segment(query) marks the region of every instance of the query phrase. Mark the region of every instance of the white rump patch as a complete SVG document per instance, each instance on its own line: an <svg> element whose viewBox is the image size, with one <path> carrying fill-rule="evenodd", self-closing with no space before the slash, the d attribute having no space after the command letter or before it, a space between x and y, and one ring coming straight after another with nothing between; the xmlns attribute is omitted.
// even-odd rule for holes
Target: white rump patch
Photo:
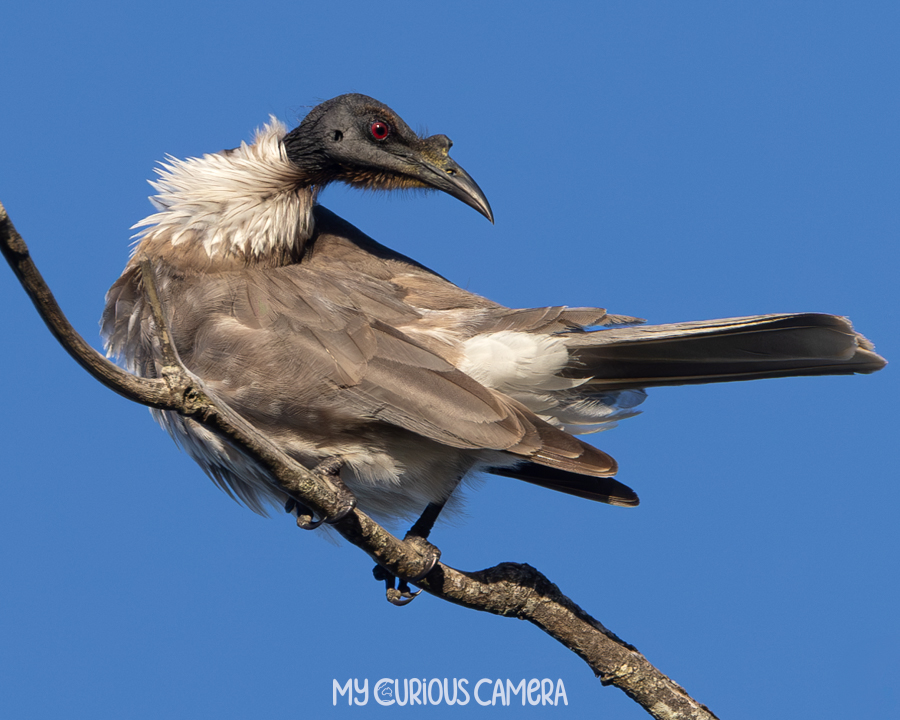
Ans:
<svg viewBox="0 0 900 720"><path fill-rule="evenodd" d="M502 331L494 333L476 336L463 343L463 357L458 368L485 386L509 394L527 392L564 390L576 387L585 381L559 377L557 373L567 365L569 355L564 341L558 337L511 331Z"/></svg>
<svg viewBox="0 0 900 720"><path fill-rule="evenodd" d="M462 344L463 356L458 368L485 386L503 392L521 403L551 424L573 434L589 434L614 427L617 421L640 413L635 408L647 397L643 390L629 390L593 392L577 389L589 380L559 377L558 373L567 366L569 355L564 336L508 331L503 331L473 337Z"/></svg>

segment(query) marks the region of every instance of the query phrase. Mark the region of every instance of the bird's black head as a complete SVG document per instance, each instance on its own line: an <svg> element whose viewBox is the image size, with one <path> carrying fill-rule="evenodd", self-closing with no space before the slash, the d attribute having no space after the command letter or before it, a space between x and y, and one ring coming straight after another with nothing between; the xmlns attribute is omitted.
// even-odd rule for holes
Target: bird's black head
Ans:
<svg viewBox="0 0 900 720"><path fill-rule="evenodd" d="M388 190L412 188L441 190L474 208L493 222L492 212L486 197L474 181L448 154L452 142L445 134L421 138L391 109L374 99L360 94L348 94L331 99L313 108L297 128L285 136L283 142L288 159L302 170L311 184L324 185L335 180L366 189Z"/></svg>

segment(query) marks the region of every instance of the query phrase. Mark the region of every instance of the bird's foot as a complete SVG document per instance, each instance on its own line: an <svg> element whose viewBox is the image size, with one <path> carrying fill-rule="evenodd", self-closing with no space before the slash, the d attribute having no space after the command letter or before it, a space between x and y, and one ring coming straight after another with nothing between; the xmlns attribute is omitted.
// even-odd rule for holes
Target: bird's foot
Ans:
<svg viewBox="0 0 900 720"><path fill-rule="evenodd" d="M386 598L389 602L397 606L402 606L408 604L420 594L421 590L412 591L409 586L408 582L404 580L398 580L398 578L380 565L376 565L373 569L373 575L377 581L385 581Z"/></svg>
<svg viewBox="0 0 900 720"><path fill-rule="evenodd" d="M357 504L356 498L343 482L340 477L340 470L343 464L339 458L327 458L317 465L312 471L317 474L325 475L337 492L341 500L341 506L339 510L331 515L316 520L314 511L303 503L293 498L289 498L285 505L285 512L296 514L298 527L305 530L314 530L324 523L333 524L338 522L354 510Z"/></svg>
<svg viewBox="0 0 900 720"><path fill-rule="evenodd" d="M400 578L378 564L372 569L375 580L385 581L386 599L391 603L398 606L406 605L421 593L421 589L412 592L408 583L415 583L428 575L438 563L440 558L440 550L425 539L408 533L404 540L404 544L411 545L419 556L419 562L404 569L408 572L404 574L407 579Z"/></svg>

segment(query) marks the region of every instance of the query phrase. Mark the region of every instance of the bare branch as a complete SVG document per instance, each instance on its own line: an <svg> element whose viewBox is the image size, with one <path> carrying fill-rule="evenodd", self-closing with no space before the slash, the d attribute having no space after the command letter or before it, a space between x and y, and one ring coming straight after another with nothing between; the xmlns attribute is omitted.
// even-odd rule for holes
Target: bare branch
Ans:
<svg viewBox="0 0 900 720"><path fill-rule="evenodd" d="M50 331L62 346L80 365L105 386L131 400L154 408L173 409L168 401L168 391L163 381L139 378L127 372L110 362L88 344L71 326L31 259L27 246L12 224L4 207L0 203L0 249Z"/></svg>
<svg viewBox="0 0 900 720"><path fill-rule="evenodd" d="M181 365L166 325L163 309L157 296L152 265L146 260L142 264L145 292L152 307L166 364L162 379L141 379L119 368L91 347L70 325L30 257L28 249L0 203L0 249L47 326L67 352L98 381L128 399L150 407L177 412L226 437L233 444L266 468L284 492L324 517L334 517L346 511L341 490L328 481L327 473L313 473L287 456L206 389L202 382ZM507 563L476 572L462 572L440 562L415 584L436 597L468 608L529 621L584 659L603 684L617 686L647 710L651 717L668 720L713 719L714 715L653 666L633 646L627 644L576 605L540 572L528 565ZM393 574L407 581L421 576L433 559L426 544L397 539L360 510L353 509L333 524L340 534Z"/></svg>

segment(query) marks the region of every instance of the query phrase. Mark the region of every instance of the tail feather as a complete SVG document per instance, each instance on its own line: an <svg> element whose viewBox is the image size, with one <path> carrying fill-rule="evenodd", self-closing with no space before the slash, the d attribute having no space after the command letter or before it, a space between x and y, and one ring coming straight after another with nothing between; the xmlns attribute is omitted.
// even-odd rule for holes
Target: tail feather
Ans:
<svg viewBox="0 0 900 720"><path fill-rule="evenodd" d="M639 498L631 488L610 477L596 477L563 470L532 462L526 462L511 468L491 468L485 471L498 475L514 478L556 491L591 500L619 506L633 507L639 505Z"/></svg>
<svg viewBox="0 0 900 720"><path fill-rule="evenodd" d="M587 379L582 389L591 393L604 390L812 375L866 373L876 372L886 364L866 338L855 332L846 317L807 313L768 315L653 326L605 329L570 336L567 340L571 361L562 376Z"/></svg>
<svg viewBox="0 0 900 720"><path fill-rule="evenodd" d="M560 391L558 405L541 411L546 418L571 431L571 423L598 427L609 420L611 409L626 416L635 412L632 408L643 399L642 387L703 383L808 375L870 373L881 369L886 364L868 340L854 331L848 319L822 314L758 315L757 316L654 326L620 327L564 335L570 362L560 375L580 381L571 389ZM620 506L636 506L639 501L635 492L612 477L618 469L613 458L545 423L531 422L540 439L540 451L520 452L529 459L514 466L490 468L488 472L522 480L570 495ZM619 395L633 393L624 399Z"/></svg>

